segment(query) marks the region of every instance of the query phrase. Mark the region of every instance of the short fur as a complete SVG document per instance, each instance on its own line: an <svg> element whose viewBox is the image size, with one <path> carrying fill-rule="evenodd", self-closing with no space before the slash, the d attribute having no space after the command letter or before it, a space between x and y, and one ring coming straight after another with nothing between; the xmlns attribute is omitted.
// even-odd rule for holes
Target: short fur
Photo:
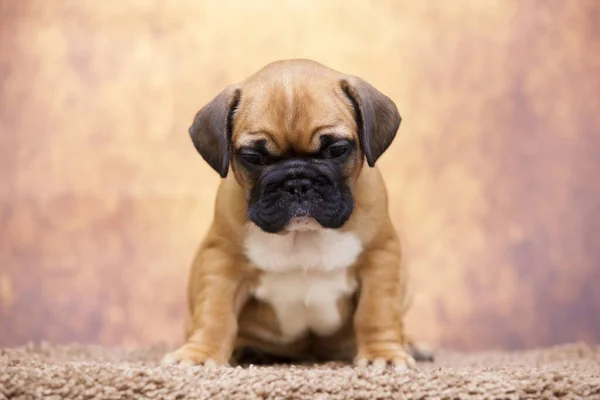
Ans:
<svg viewBox="0 0 600 400"><path fill-rule="evenodd" d="M209 232L202 242L192 265L188 290L189 319L185 345L165 357L165 362L228 364L236 362L235 355L248 349L292 360L352 360L361 365L394 365L401 368L414 365L413 356L427 357L405 337L403 320L405 300L405 277L399 240L388 214L388 201L384 182L375 163L392 142L402 119L393 101L362 79L346 75L309 60L289 60L269 64L243 82L229 87L196 114L190 133L195 147L210 166L223 177L217 193L214 216Z"/></svg>

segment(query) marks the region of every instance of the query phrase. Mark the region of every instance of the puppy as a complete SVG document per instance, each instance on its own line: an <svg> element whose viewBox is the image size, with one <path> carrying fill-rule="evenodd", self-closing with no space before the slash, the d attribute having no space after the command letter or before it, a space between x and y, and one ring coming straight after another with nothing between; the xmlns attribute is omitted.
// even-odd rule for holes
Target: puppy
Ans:
<svg viewBox="0 0 600 400"><path fill-rule="evenodd" d="M189 312L185 344L164 358L164 363L209 364L232 364L237 362L236 356L248 350L294 361L353 361L360 365L409 367L414 365L415 357L426 358L405 335L403 322L406 280L401 261L401 247L388 213L388 201L384 182L375 164L392 142L400 125L401 117L394 102L362 79L341 73L309 60L287 60L270 64L242 82L228 87L197 113L189 130L193 144L202 157L222 178L217 194L212 224L195 257L189 278L188 297Z"/></svg>

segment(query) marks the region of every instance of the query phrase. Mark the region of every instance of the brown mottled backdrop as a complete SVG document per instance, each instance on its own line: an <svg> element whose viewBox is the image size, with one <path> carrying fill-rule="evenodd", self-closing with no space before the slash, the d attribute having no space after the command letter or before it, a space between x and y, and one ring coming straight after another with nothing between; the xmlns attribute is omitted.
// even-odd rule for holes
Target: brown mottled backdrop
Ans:
<svg viewBox="0 0 600 400"><path fill-rule="evenodd" d="M186 275L195 247L209 224L218 177L194 150L186 133L194 113L226 85L242 79L273 59L309 57L341 70L364 77L395 100L404 118L397 140L380 161L389 186L393 219L402 234L417 293L409 320L410 330L429 343L464 349L531 347L576 340L600 342L600 26L600 1L592 0L377 1L184 1L0 0L0 345L17 345L32 340L98 342L109 345L139 345L181 339Z"/></svg>

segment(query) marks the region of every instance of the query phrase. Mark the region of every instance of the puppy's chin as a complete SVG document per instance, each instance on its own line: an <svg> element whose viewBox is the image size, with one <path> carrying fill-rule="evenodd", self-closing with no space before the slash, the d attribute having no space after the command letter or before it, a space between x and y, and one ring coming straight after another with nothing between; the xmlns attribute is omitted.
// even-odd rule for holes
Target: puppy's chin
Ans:
<svg viewBox="0 0 600 400"><path fill-rule="evenodd" d="M292 218L286 226L283 231L284 233L289 232L300 232L315 231L323 229L323 228L314 218L310 217L295 217L297 218Z"/></svg>
<svg viewBox="0 0 600 400"><path fill-rule="evenodd" d="M255 221L250 221L252 229L257 229L265 233L276 235L285 236L289 234L296 233L302 233L317 232L326 229L317 221L311 217L296 217L291 219L282 229L276 231L274 230L266 230L259 225Z"/></svg>

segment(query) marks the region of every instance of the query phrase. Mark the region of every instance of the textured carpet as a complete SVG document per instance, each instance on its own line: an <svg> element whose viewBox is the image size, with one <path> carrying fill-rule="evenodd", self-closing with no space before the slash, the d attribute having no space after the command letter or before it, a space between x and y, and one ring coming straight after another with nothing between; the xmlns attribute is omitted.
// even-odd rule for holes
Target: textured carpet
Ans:
<svg viewBox="0 0 600 400"><path fill-rule="evenodd" d="M55 346L43 345L0 350L0 398L21 399L125 399L129 398L194 399L218 398L229 399L373 399L381 398L432 399L510 399L559 398L563 399L590 398L600 399L600 348L576 344L523 352L490 352L469 354L446 351L436 352L436 362L420 364L420 371L404 373L387 370L358 369L347 365L285 366L218 368L159 366L159 360L167 349L162 347L139 350L112 349L92 346Z"/></svg>

